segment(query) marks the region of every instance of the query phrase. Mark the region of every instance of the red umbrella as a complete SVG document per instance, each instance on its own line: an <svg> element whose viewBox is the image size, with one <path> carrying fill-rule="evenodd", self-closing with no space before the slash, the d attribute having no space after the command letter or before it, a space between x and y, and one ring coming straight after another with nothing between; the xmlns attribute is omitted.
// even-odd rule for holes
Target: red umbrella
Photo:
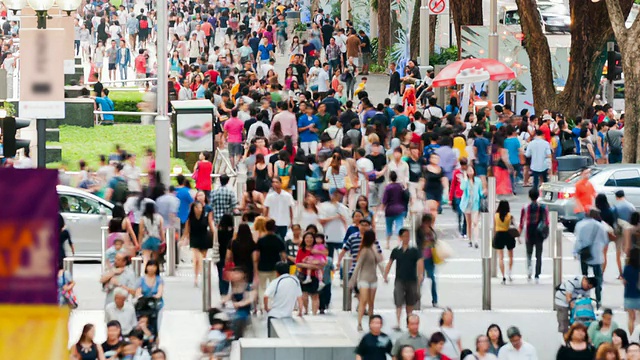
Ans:
<svg viewBox="0 0 640 360"><path fill-rule="evenodd" d="M489 73L490 77L490 80L497 81L512 79L516 77L514 71L504 64L494 59L480 58L470 58L468 59L460 60L448 65L437 74L433 81L431 86L435 87L452 86L457 84L456 79L457 75L464 70L474 68L478 70L483 70Z"/></svg>

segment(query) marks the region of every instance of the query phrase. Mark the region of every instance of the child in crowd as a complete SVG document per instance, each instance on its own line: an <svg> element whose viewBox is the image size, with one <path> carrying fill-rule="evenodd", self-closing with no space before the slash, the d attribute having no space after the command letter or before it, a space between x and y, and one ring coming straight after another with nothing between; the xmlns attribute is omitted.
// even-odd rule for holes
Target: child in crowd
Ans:
<svg viewBox="0 0 640 360"><path fill-rule="evenodd" d="M366 89L367 77L362 77L360 82L354 92L354 95L357 96L361 91L365 91Z"/></svg>
<svg viewBox="0 0 640 360"><path fill-rule="evenodd" d="M315 234L315 243L311 251L312 256L307 256L303 261L307 264L313 265L315 268L316 276L319 281L322 287L323 280L324 266L327 262L327 249L325 243L325 238L324 234ZM308 271L306 278L302 283L307 284L312 282L311 275L311 271Z"/></svg>
<svg viewBox="0 0 640 360"><path fill-rule="evenodd" d="M125 250L123 249L124 241L121 237L116 237L113 241L113 245L108 248L105 253L106 254L107 266L109 268L113 267L114 265L116 255L120 252L124 252Z"/></svg>

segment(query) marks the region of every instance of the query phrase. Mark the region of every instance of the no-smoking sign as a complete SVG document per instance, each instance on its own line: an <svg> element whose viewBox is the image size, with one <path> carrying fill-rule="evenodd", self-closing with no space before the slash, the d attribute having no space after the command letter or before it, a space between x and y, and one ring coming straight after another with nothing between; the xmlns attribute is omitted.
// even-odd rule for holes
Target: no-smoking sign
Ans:
<svg viewBox="0 0 640 360"><path fill-rule="evenodd" d="M446 0L429 0L428 6L430 15L440 15L444 13L447 8L447 4L448 5Z"/></svg>

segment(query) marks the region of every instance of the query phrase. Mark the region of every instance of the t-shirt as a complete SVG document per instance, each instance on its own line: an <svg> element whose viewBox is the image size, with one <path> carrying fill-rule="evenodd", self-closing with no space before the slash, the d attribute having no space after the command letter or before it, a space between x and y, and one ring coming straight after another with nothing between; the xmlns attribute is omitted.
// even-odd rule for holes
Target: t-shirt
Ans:
<svg viewBox="0 0 640 360"><path fill-rule="evenodd" d="M386 356L387 354L391 355L392 345L392 341L385 333L381 333L378 335L374 335L370 333L365 334L356 348L355 353L360 356L364 360L386 360Z"/></svg>
<svg viewBox="0 0 640 360"><path fill-rule="evenodd" d="M286 250L284 242L278 235L272 234L268 234L258 240L257 245L260 255L258 265L258 271L275 271L275 266L277 262L281 261L281 258L280 254Z"/></svg>
<svg viewBox="0 0 640 360"><path fill-rule="evenodd" d="M396 129L396 137L398 137L399 136L401 131L405 129L406 129L409 124L410 120L409 119L406 115L400 114L401 115L396 115L393 119L391 123L391 127Z"/></svg>
<svg viewBox="0 0 640 360"><path fill-rule="evenodd" d="M387 163L386 156L381 153L380 153L376 155L371 154L367 155L367 157L373 164L375 170L379 172L383 170ZM373 181L376 183L383 183L384 181L384 177L382 176Z"/></svg>
<svg viewBox="0 0 640 360"><path fill-rule="evenodd" d="M142 74L146 73L146 60L144 56L142 55L140 55L136 57L135 61L135 65L136 73Z"/></svg>
<svg viewBox="0 0 640 360"><path fill-rule="evenodd" d="M190 206L193 201L193 199L189 192L189 189L185 187L181 187L176 189L176 196L180 202L178 210L178 216L182 224L186 223L190 210Z"/></svg>
<svg viewBox="0 0 640 360"><path fill-rule="evenodd" d="M273 46L270 44L269 44L266 46L265 46L261 44L258 48L258 52L260 53L260 60L269 60L270 56L270 52L273 50Z"/></svg>
<svg viewBox="0 0 640 360"><path fill-rule="evenodd" d="M417 161L412 158L406 159L409 169L409 182L417 183L422 176L423 172L423 166L426 166L426 162L424 158L420 157Z"/></svg>
<svg viewBox="0 0 640 360"><path fill-rule="evenodd" d="M323 69L321 69L318 74L316 81L318 86L318 92L327 92L329 88L328 87L327 83L329 80L329 76L327 72Z"/></svg>
<svg viewBox="0 0 640 360"><path fill-rule="evenodd" d="M269 192L264 202L264 206L269 209L268 216L274 220L275 220L277 226L291 226L290 208L294 206L293 197L287 192L283 190L279 193L273 191Z"/></svg>
<svg viewBox="0 0 640 360"><path fill-rule="evenodd" d="M302 295L301 287L298 279L288 274L283 274L271 282L265 291L265 296L270 297L270 306L271 308L268 314L269 317L278 318L283 318L290 317L297 301L298 297Z"/></svg>
<svg viewBox="0 0 640 360"><path fill-rule="evenodd" d="M609 144L609 148L611 152L615 151L620 152L622 148L622 142L623 134L624 134L622 130L615 129L611 129L606 133L605 137L605 141Z"/></svg>
<svg viewBox="0 0 640 360"><path fill-rule="evenodd" d="M314 115L313 116L303 115L298 119L298 129L314 124L316 129L319 129L320 126L318 117ZM312 132L310 128L300 132L300 142L309 142L318 141L318 137L317 132Z"/></svg>
<svg viewBox="0 0 640 360"><path fill-rule="evenodd" d="M573 296L570 298L575 299L580 296L585 297L589 297L590 291L582 289L582 276L579 276L572 279L565 280L559 287L555 294L555 305L563 307L569 307L569 304L567 303L566 294L569 293Z"/></svg>
<svg viewBox="0 0 640 360"><path fill-rule="evenodd" d="M504 148L507 149L509 158L509 162L513 165L521 164L520 163L519 153L520 147L520 142L517 137L510 137L504 140Z"/></svg>
<svg viewBox="0 0 640 360"><path fill-rule="evenodd" d="M489 140L483 137L477 137L474 142L474 146L477 150L477 163L485 165L489 165L489 156L488 154Z"/></svg>
<svg viewBox="0 0 640 360"><path fill-rule="evenodd" d="M323 226L327 239L326 238L327 243L342 243L346 232L346 226L340 219L336 219L327 223ZM334 204L334 203L328 201L320 204L318 209L320 219L326 219L334 216L339 213L347 219L350 217L349 211L347 207L341 203Z"/></svg>
<svg viewBox="0 0 640 360"><path fill-rule="evenodd" d="M243 121L238 118L230 118L224 122L224 129L228 134L228 143L242 143L242 133L244 126Z"/></svg>
<svg viewBox="0 0 640 360"><path fill-rule="evenodd" d="M390 257L391 259L396 261L396 281L417 281L417 261L422 257L418 249L414 247L409 247L404 251L401 246L392 250Z"/></svg>

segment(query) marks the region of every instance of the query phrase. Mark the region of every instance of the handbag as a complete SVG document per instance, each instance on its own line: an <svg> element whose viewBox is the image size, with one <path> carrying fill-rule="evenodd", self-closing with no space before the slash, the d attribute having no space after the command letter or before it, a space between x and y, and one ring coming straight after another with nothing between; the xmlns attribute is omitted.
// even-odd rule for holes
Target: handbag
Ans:
<svg viewBox="0 0 640 360"><path fill-rule="evenodd" d="M232 261L227 261L224 266L223 268L223 272L222 276L223 280L227 281L231 281L229 279L229 273L231 269L235 268L235 263Z"/></svg>
<svg viewBox="0 0 640 360"><path fill-rule="evenodd" d="M584 262L592 260L593 258L591 251L591 245L589 245L579 250L578 253L582 262Z"/></svg>
<svg viewBox="0 0 640 360"><path fill-rule="evenodd" d="M194 171L191 175L192 179L195 181L197 181L198 177L198 175L199 161L196 165L196 167Z"/></svg>
<svg viewBox="0 0 640 360"><path fill-rule="evenodd" d="M520 231L515 227L510 227L507 232L512 238L518 238L520 235Z"/></svg>
<svg viewBox="0 0 640 360"><path fill-rule="evenodd" d="M433 253L434 264L440 264L453 255L453 250L451 246L447 243L441 240L435 242L435 246L432 251Z"/></svg>

